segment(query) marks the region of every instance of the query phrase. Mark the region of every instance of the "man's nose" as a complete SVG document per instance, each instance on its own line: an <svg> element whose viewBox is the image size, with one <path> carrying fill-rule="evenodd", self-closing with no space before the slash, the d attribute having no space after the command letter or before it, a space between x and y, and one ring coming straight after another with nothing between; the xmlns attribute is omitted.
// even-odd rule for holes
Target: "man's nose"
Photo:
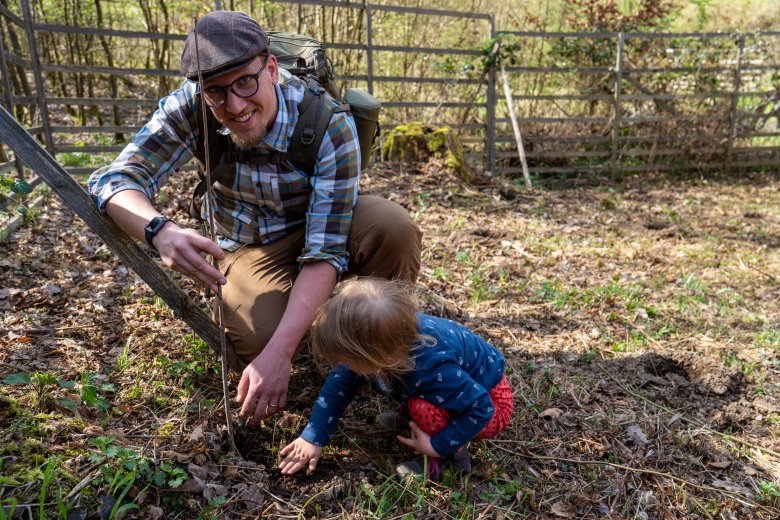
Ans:
<svg viewBox="0 0 780 520"><path fill-rule="evenodd" d="M245 99L235 94L232 89L228 88L226 93L225 108L229 113L234 114L239 114L243 111L247 104Z"/></svg>

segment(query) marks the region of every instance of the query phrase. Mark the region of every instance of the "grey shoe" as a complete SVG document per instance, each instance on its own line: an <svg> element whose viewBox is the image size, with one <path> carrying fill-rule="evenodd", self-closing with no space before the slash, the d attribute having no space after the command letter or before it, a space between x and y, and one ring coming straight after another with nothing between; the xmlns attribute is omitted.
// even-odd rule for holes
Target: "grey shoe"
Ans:
<svg viewBox="0 0 780 520"><path fill-rule="evenodd" d="M428 478L435 480L441 476L443 459L435 457L427 457L427 464L424 456L408 461L402 463L396 467L396 473L402 477L409 476L418 478L423 476L427 472Z"/></svg>
<svg viewBox="0 0 780 520"><path fill-rule="evenodd" d="M465 446L461 447L450 460L450 466L464 473L468 473L472 471L471 458L466 444Z"/></svg>
<svg viewBox="0 0 780 520"><path fill-rule="evenodd" d="M396 411L386 411L377 415L376 419L379 424L386 429L396 431L404 431L409 429L408 424L410 420Z"/></svg>
<svg viewBox="0 0 780 520"><path fill-rule="evenodd" d="M426 469L428 478L435 480L439 479L444 469L448 468L452 468L463 473L468 473L472 470L470 453L465 445L454 456L446 458L427 457L427 465L424 457L420 457L409 461L404 462L396 467L396 473L402 476L410 475L417 476L422 476Z"/></svg>

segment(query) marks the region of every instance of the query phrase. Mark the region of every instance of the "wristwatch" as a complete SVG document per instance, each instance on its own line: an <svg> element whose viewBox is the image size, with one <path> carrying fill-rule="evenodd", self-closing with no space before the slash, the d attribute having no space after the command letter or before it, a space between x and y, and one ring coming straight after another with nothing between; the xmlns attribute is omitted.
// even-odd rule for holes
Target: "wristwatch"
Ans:
<svg viewBox="0 0 780 520"><path fill-rule="evenodd" d="M172 220L168 218L163 216L157 216L152 219L144 228L146 241L149 246L156 250L153 244L152 240L156 235L163 227L166 223Z"/></svg>

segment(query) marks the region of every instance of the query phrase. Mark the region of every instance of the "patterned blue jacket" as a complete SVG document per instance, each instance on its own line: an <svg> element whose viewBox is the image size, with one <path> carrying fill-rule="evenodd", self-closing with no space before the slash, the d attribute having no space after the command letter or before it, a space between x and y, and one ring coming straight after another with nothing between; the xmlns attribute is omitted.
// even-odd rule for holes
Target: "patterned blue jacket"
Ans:
<svg viewBox="0 0 780 520"><path fill-rule="evenodd" d="M380 389L402 404L417 396L448 411L452 417L450 424L431 438L432 446L442 457L451 455L480 432L493 417L494 408L488 392L500 382L504 374L505 359L497 349L466 328L452 321L418 313L418 330L422 337L412 349L414 369L401 374L392 380L389 387L379 384ZM301 435L303 439L320 446L326 445L336 429L340 417L361 388L369 382L369 378L352 372L347 365L340 364L330 372L313 408L309 422ZM425 336L435 339L435 344L425 340Z"/></svg>

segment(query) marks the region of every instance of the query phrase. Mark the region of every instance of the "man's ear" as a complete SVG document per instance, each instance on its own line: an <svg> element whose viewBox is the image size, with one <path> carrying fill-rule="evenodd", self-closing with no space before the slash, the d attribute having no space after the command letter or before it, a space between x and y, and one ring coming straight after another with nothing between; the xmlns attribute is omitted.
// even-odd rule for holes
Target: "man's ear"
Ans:
<svg viewBox="0 0 780 520"><path fill-rule="evenodd" d="M278 82L279 74L278 63L275 55L269 54L267 63L266 68L268 69L272 84L276 85Z"/></svg>

